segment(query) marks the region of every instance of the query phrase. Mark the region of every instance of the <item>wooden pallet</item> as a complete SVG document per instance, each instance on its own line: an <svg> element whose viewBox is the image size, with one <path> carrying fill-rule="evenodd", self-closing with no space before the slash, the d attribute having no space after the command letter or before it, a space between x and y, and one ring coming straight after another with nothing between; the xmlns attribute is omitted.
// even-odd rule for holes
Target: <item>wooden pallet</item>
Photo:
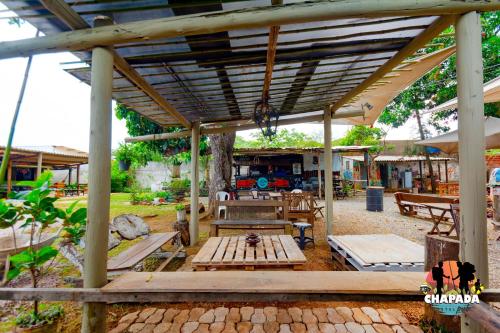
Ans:
<svg viewBox="0 0 500 333"><path fill-rule="evenodd" d="M253 270L256 268L286 268L301 269L306 260L304 255L290 235L273 235L269 236L262 236L262 240L254 247L249 246L245 241L245 236L217 237L210 237L195 257L192 262L193 267L197 270L204 270L212 268L220 269L237 268L244 268L247 270Z"/></svg>
<svg viewBox="0 0 500 333"><path fill-rule="evenodd" d="M328 242L330 246L333 260L337 262L344 270L372 271L385 271L422 272L424 269L423 248L419 245L394 235L350 235L348 236L328 236ZM354 245L359 245L364 242L363 251L374 253L374 258L370 259L362 255ZM391 252L398 252L394 254L390 253L385 255L377 253L383 243L385 250L393 248ZM417 252L417 255L410 253L405 260L404 252ZM382 259L385 256L387 260ZM420 252L422 257L420 260Z"/></svg>

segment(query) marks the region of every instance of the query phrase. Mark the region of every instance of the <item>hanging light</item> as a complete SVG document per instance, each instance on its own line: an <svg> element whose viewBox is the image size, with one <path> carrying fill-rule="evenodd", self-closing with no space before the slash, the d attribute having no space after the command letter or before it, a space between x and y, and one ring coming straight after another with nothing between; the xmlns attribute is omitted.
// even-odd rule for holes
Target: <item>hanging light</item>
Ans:
<svg viewBox="0 0 500 333"><path fill-rule="evenodd" d="M261 130L264 137L271 139L275 136L277 132L277 128L278 124L279 114L269 102L268 98L264 98L255 104L254 111L254 120Z"/></svg>

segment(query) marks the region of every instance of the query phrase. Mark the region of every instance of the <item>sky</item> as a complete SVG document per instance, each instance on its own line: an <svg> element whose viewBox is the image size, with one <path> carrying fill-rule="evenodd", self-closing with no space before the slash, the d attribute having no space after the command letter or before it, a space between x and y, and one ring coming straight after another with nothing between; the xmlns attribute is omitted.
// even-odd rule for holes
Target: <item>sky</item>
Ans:
<svg viewBox="0 0 500 333"><path fill-rule="evenodd" d="M79 60L69 52L59 53L34 56L26 90L16 128L13 145L22 146L62 145L88 152L89 140L90 96L90 87L64 71L61 63ZM27 58L16 58L5 60L0 60L0 145L6 144L25 69ZM34 37L37 30L26 22L20 26L8 24L7 20L0 20L0 41L13 40ZM399 129L391 129L385 139L409 139L417 137L416 120L411 120ZM112 147L115 148L128 136L124 121L119 120L113 115L112 131ZM281 127L291 129L322 137L323 129L323 124L301 124ZM345 125L332 125L332 139L342 137L350 127ZM239 131L238 134L248 139L254 131ZM0 4L0 9L5 8Z"/></svg>

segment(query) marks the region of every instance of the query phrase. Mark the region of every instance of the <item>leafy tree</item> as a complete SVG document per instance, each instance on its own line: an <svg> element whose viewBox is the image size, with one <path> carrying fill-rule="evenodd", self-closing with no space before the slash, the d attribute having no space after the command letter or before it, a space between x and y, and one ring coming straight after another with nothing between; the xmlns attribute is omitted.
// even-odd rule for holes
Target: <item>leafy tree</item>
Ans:
<svg viewBox="0 0 500 333"><path fill-rule="evenodd" d="M236 137L235 146L237 148L305 148L322 147L323 144L315 140L312 136L295 130L281 129L277 133L271 141L260 132L251 134L253 139L247 140L239 136Z"/></svg>
<svg viewBox="0 0 500 333"><path fill-rule="evenodd" d="M62 239L61 244L69 243L74 244L78 243L85 233L87 214L86 208L75 209L77 201L67 209L63 210L55 207L53 203L59 199L51 195L50 184L52 173L44 172L37 180L21 182L18 185L31 187L31 190L19 193L10 193L11 197L22 200L22 204L15 206L0 199L0 228L12 228L14 233L14 225L19 222L22 228L30 231L28 248L8 258L11 264L7 275L9 279L13 279L24 271L30 274L33 288L37 288L40 280L47 268L47 264L55 259L59 251L51 245L39 246L40 241L44 232L58 221L62 220L63 229L61 233ZM52 319L54 315L60 315L59 311L39 312L39 301L34 301L33 310L18 323L25 326L34 326L42 324ZM14 244L16 244L14 236Z"/></svg>
<svg viewBox="0 0 500 333"><path fill-rule="evenodd" d="M379 128L360 125L355 125L347 132L345 136L332 142L333 145L344 146L371 146L368 151L371 163L369 163L369 175L372 180L376 181L377 170L377 166L374 160L385 150L393 148L386 145L385 140L386 132Z"/></svg>
<svg viewBox="0 0 500 333"><path fill-rule="evenodd" d="M128 134L132 136L138 136L154 134L178 132L183 129L179 127L171 127L165 128L149 120L125 106L121 104L117 104L115 111L116 117L121 120L125 120ZM181 152L190 151L191 147L191 142L190 137L183 138L160 140L132 144L135 146L139 146L143 153L142 156L148 156L146 150L150 151L152 157L159 153L162 155L174 155ZM200 139L200 154L205 155L208 150L208 144L206 136L202 136Z"/></svg>

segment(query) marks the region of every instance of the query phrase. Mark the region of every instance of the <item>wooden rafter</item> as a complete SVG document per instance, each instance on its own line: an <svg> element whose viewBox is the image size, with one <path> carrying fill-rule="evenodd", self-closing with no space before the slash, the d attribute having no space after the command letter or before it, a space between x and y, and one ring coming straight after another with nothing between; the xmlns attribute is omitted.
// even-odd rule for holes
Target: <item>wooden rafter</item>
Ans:
<svg viewBox="0 0 500 333"><path fill-rule="evenodd" d="M451 15L474 11L494 11L500 9L500 2L488 0L401 0L397 1L389 0L374 1L370 0L358 0L330 1L325 0L313 2L297 3L282 6L269 6L237 10L223 11L187 15L113 25L112 27L103 27L63 33L41 37L0 43L0 59L43 53L83 50L90 49L96 46L102 46L180 36L188 36L232 30L239 29L246 29L270 26L357 17L369 18L374 17L442 15Z"/></svg>
<svg viewBox="0 0 500 333"><path fill-rule="evenodd" d="M186 128L191 128L191 123L181 114L146 81L133 67L128 64L126 60L119 55L115 50L112 50L115 68L125 77L153 100L165 111L177 120ZM91 28L82 17L76 12L63 0L40 0L43 6L66 24L70 29L76 30Z"/></svg>
<svg viewBox="0 0 500 333"><path fill-rule="evenodd" d="M134 137L130 137L125 139L126 142L132 142L151 141L169 139L185 137L189 137L191 135L191 131L181 131L177 132L154 134ZM224 126L209 128L201 128L200 133L203 135L232 132L259 128L256 124L229 124L228 126ZM279 120L278 126L312 122L319 122L323 121L323 114L318 115L306 116ZM332 115L332 119L339 119L355 117L360 117L364 115L364 112L360 111L352 111L348 112L344 112Z"/></svg>

